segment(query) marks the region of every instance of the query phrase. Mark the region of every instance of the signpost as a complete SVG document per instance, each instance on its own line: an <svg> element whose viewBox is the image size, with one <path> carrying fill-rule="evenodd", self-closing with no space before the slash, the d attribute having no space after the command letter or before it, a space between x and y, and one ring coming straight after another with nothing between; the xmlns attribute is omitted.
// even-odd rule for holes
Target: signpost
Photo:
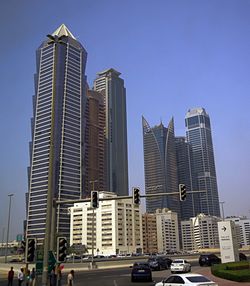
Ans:
<svg viewBox="0 0 250 286"><path fill-rule="evenodd" d="M238 243L237 240L235 223L232 221L220 221L222 222L218 222L219 238L221 257L222 263L233 262L239 261Z"/></svg>

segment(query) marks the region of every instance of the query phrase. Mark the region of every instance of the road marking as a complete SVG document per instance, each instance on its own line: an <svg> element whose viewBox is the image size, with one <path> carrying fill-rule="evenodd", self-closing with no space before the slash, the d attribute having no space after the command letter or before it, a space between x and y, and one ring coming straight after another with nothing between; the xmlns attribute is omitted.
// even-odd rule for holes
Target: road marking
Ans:
<svg viewBox="0 0 250 286"><path fill-rule="evenodd" d="M114 282L114 286L118 286L118 283L117 285L116 280L112 281Z"/></svg>

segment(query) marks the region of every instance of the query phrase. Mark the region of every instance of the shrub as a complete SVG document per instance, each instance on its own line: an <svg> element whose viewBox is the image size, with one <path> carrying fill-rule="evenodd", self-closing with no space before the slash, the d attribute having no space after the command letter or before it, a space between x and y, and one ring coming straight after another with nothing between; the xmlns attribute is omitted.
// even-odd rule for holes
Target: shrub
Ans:
<svg viewBox="0 0 250 286"><path fill-rule="evenodd" d="M221 278L234 281L241 282L250 282L250 267L249 263L244 261L245 262L236 262L221 264L217 264L212 266L211 270L212 274Z"/></svg>

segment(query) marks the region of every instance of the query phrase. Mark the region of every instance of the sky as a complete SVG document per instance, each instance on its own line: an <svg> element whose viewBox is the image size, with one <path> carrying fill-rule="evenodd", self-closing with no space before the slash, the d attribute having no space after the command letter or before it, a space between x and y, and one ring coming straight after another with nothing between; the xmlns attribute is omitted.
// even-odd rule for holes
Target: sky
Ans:
<svg viewBox="0 0 250 286"><path fill-rule="evenodd" d="M34 74L36 69L35 52L47 35L53 33L63 22L88 51L86 74L88 82L91 88L97 72L110 68L118 70L125 82L127 94L127 108L129 181L130 189L137 185L144 191L144 174L142 128L142 114L151 126L158 125L161 120L166 127L170 119L174 117L176 136L185 135L184 119L189 108L204 107L210 116L216 165L219 199L223 203L225 216L244 215L250 217L250 185L248 179L250 167L250 95L250 1L244 0L75 0L34 1L30 0L2 0L0 4L0 32L1 36L0 55L0 182L1 199L0 204L0 241L6 236L8 219L9 199L8 194L13 194L11 208L10 231L10 239L14 239L18 233L22 233L25 214L25 192L27 192L27 167L29 163L29 142L31 138L32 96L34 92Z"/></svg>

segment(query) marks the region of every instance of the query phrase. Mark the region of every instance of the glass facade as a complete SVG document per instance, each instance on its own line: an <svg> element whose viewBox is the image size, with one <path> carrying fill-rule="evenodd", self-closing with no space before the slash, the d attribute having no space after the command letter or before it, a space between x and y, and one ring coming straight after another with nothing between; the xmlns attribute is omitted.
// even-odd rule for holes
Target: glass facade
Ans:
<svg viewBox="0 0 250 286"><path fill-rule="evenodd" d="M192 172L195 177L197 190L205 192L199 193L200 212L208 215L212 215L220 217L219 199L218 194L216 173L212 140L210 121L209 117L204 108L196 108L188 111L185 122L186 122L186 129L187 141L191 144L192 148L193 160L194 163Z"/></svg>
<svg viewBox="0 0 250 286"><path fill-rule="evenodd" d="M54 40L49 39L42 44L37 51L37 71L35 79L34 115L32 122L31 165L29 169L29 185L27 223L27 236L35 237L39 239L43 239L45 234L45 229L48 189L50 183L52 187L53 197L60 200L75 199L81 198L84 175L83 161L84 145L83 135L85 126L83 118L86 99L85 96L85 69L87 53L78 41L77 42L70 32L65 34L65 26L60 30L62 26L53 34ZM56 218L56 232L62 234L69 235L70 225L67 209L69 205L62 205L57 207Z"/></svg>

